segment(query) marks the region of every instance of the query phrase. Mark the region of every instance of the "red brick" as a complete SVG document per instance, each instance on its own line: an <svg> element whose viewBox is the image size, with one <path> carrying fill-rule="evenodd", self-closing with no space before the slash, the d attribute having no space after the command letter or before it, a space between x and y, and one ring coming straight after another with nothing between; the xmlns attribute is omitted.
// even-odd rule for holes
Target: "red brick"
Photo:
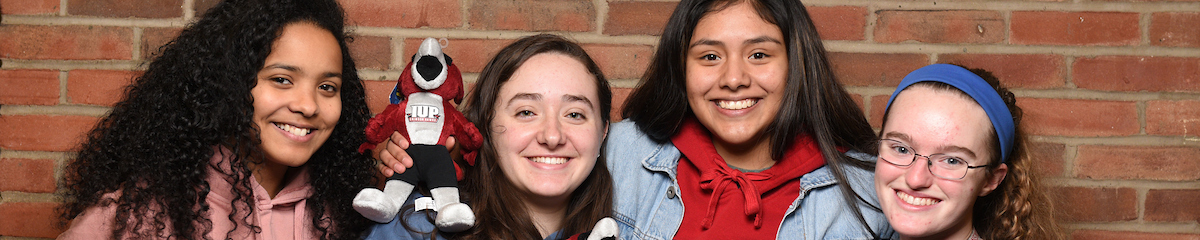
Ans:
<svg viewBox="0 0 1200 240"><path fill-rule="evenodd" d="M677 4L676 2L610 2L609 5L608 13L603 32L607 35L653 35L657 36L661 34L670 16Z"/></svg>
<svg viewBox="0 0 1200 240"><path fill-rule="evenodd" d="M1065 165L1063 156L1065 151L1065 145L1060 143L1034 142L1029 142L1026 144L1028 157L1032 161L1035 173L1047 178L1052 177L1059 177L1063 176Z"/></svg>
<svg viewBox="0 0 1200 240"><path fill-rule="evenodd" d="M476 1L468 8L470 28L478 30L516 30L539 31L563 31L584 32L593 30L597 13L595 7L591 1L549 1L527 0L516 0L514 1Z"/></svg>
<svg viewBox="0 0 1200 240"><path fill-rule="evenodd" d="M515 40L503 39L497 40L489 39L449 39L447 47L443 49L443 52L451 57L462 73L479 73L493 57L503 48ZM402 66L407 64L424 38L409 38L404 40L405 42L403 61Z"/></svg>
<svg viewBox="0 0 1200 240"><path fill-rule="evenodd" d="M890 97L890 93L886 95L881 95L873 96L870 101L872 106L869 115L869 121L872 127L877 128L882 128L883 115L884 115L887 108L887 104Z"/></svg>
<svg viewBox="0 0 1200 240"><path fill-rule="evenodd" d="M1200 47L1200 28L1195 27L1200 25L1200 13L1194 12L1165 12L1163 13L1153 13L1149 29L1149 34L1150 44L1158 46L1183 47Z"/></svg>
<svg viewBox="0 0 1200 240"><path fill-rule="evenodd" d="M1055 198L1056 206L1061 206L1064 214L1062 219L1070 221L1091 222L1128 221L1137 219L1137 195L1135 190L1130 188L1097 188L1075 187L1057 187L1051 189Z"/></svg>
<svg viewBox="0 0 1200 240"><path fill-rule="evenodd" d="M1166 233L1132 232L1124 232L1097 230L1077 230L1071 233L1071 240L1116 240L1139 239L1172 240L1200 240L1200 234Z"/></svg>
<svg viewBox="0 0 1200 240"><path fill-rule="evenodd" d="M865 40L865 35L866 17L868 13L866 7L852 6L841 6L819 7L807 7L808 12L819 34L823 40Z"/></svg>
<svg viewBox="0 0 1200 240"><path fill-rule="evenodd" d="M462 25L460 1L454 0L339 0L345 10L349 19L347 25L353 25L379 27L418 28L422 27L439 28L454 28Z"/></svg>
<svg viewBox="0 0 1200 240"><path fill-rule="evenodd" d="M1191 181L1200 180L1200 160L1200 147L1141 146L1084 145L1078 147L1078 154L1075 160L1075 177L1094 179L1126 179L1172 181Z"/></svg>
<svg viewBox="0 0 1200 240"><path fill-rule="evenodd" d="M828 57L836 77L846 86L896 86L906 75L912 71L929 64L929 56L924 54L915 54L899 53L895 54L883 53L855 53L831 52Z"/></svg>
<svg viewBox="0 0 1200 240"><path fill-rule="evenodd" d="M1148 91L1195 92L1200 91L1200 58L1125 56L1100 56L1098 57L1082 57L1075 60L1072 71L1073 81L1078 87L1097 90L1116 91Z"/></svg>
<svg viewBox="0 0 1200 240"><path fill-rule="evenodd" d="M177 37L181 33L182 29L176 28L145 28L143 30L141 42L141 50L142 58L147 60L159 53L160 48Z"/></svg>
<svg viewBox="0 0 1200 240"><path fill-rule="evenodd" d="M142 18L177 18L182 17L182 10L183 0L68 0L68 6L67 10L70 15L76 15L123 18L131 17Z"/></svg>
<svg viewBox="0 0 1200 240"><path fill-rule="evenodd" d="M610 116L610 121L615 122L619 121L623 119L622 115L624 106L627 104L627 100L633 89L631 88L622 88L612 87L612 110Z"/></svg>
<svg viewBox="0 0 1200 240"><path fill-rule="evenodd" d="M21 25L0 25L0 58L21 59L85 60L130 60L132 55L132 30L128 28L118 27L83 26L43 26Z"/></svg>
<svg viewBox="0 0 1200 240"><path fill-rule="evenodd" d="M1057 88L1065 85L1066 79L1066 65L1064 59L1061 55L1040 54L945 54L939 56L938 62L956 64L970 68L978 68L986 70L994 74L1005 87L1012 88L1041 89Z"/></svg>
<svg viewBox="0 0 1200 240"><path fill-rule="evenodd" d="M55 209L58 203L30 202L7 202L0 205L0 236L27 237L54 238L63 231L55 228L57 221L57 215Z"/></svg>
<svg viewBox="0 0 1200 240"><path fill-rule="evenodd" d="M377 114L383 111L390 102L390 95L396 84L395 78L390 80L381 80L383 81L367 80L363 81L366 92L366 100L369 108L372 114Z"/></svg>
<svg viewBox="0 0 1200 240"><path fill-rule="evenodd" d="M59 101L60 86L58 78L59 72L52 70L0 70L0 85L5 86L0 88L0 104L27 105L56 105Z"/></svg>
<svg viewBox="0 0 1200 240"><path fill-rule="evenodd" d="M1031 135L1096 137L1107 136L1126 136L1138 134L1140 127L1136 104L1132 102L1056 99L1024 98L1018 98L1018 104L1024 112L1024 129Z"/></svg>
<svg viewBox="0 0 1200 240"><path fill-rule="evenodd" d="M195 12L195 16L200 17L204 15L207 11L213 7L222 0L196 0L193 7Z"/></svg>
<svg viewBox="0 0 1200 240"><path fill-rule="evenodd" d="M1200 101L1151 101L1147 102L1146 111L1146 130L1147 134L1162 135L1200 136Z"/></svg>
<svg viewBox="0 0 1200 240"><path fill-rule="evenodd" d="M58 13L60 9L60 0L0 0L0 6L4 6L0 10L0 14L9 15L27 15L46 14L50 15Z"/></svg>
<svg viewBox="0 0 1200 240"><path fill-rule="evenodd" d="M1030 12L1018 11L1012 13L1010 27L1011 31L1010 42L1014 44L1077 45L1100 46L1120 46L1137 45L1140 41L1139 13L1113 12Z"/></svg>
<svg viewBox="0 0 1200 240"><path fill-rule="evenodd" d="M8 150L49 151L71 151L81 143L87 131L91 130L98 121L96 117L76 116L17 115L0 115L0 148Z"/></svg>
<svg viewBox="0 0 1200 240"><path fill-rule="evenodd" d="M583 46L590 56L600 67L606 78L611 79L639 79L644 72L646 67L650 64L650 59L653 54L654 47L646 45L622 45L600 44L588 44Z"/></svg>
<svg viewBox="0 0 1200 240"><path fill-rule="evenodd" d="M1146 196L1146 202L1145 219L1149 221L1174 222L1195 222L1200 221L1200 201L1200 190L1192 189L1150 189Z"/></svg>
<svg viewBox="0 0 1200 240"><path fill-rule="evenodd" d="M387 70L391 64L392 54L391 41L389 37L369 36L355 36L353 41L348 44L351 54L355 61L356 66L360 69L364 69Z"/></svg>
<svg viewBox="0 0 1200 240"><path fill-rule="evenodd" d="M106 70L73 70L68 72L67 89L68 102L78 104L109 106L113 105L122 99L124 95L125 87L133 83L133 78L141 74L140 72L130 71Z"/></svg>
<svg viewBox="0 0 1200 240"><path fill-rule="evenodd" d="M27 192L50 193L54 192L56 188L55 175L55 171L56 165L54 160L44 159L28 159L6 158L0 158L0 176L0 191L16 191Z"/></svg>
<svg viewBox="0 0 1200 240"><path fill-rule="evenodd" d="M1003 40L1005 33L1004 19L999 12L991 11L908 11L886 10L877 12L878 17L874 33L876 42L891 43L902 42L910 40L929 43L997 43Z"/></svg>

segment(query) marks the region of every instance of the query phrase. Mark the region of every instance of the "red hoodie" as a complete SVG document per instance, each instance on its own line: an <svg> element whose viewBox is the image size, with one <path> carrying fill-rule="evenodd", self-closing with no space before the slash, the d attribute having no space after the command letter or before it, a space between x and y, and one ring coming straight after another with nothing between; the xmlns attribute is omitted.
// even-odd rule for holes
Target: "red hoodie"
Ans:
<svg viewBox="0 0 1200 240"><path fill-rule="evenodd" d="M678 169L679 194L685 206L683 221L674 239L774 239L787 210L800 194L800 177L824 165L825 161L815 142L806 135L797 136L785 155L770 168L758 173L746 173L730 168L714 147L710 132L695 119L688 119L683 125L679 133L672 138L672 142L682 153Z"/></svg>

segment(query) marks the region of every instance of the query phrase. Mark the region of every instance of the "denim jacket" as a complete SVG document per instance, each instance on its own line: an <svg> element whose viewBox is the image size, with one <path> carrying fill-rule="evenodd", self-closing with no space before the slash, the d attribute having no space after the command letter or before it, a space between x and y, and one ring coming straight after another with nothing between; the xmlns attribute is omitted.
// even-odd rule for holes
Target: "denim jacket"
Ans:
<svg viewBox="0 0 1200 240"><path fill-rule="evenodd" d="M678 186L676 171L681 153L669 142L660 145L649 138L630 120L611 124L606 147L607 164L614 179L614 217L620 228L620 239L672 239L682 222L684 205L677 192ZM831 169L826 165L800 177L801 194L789 207L775 239L874 239L863 228L842 196L841 191ZM855 192L873 206L879 206L875 191L872 172L852 167L846 167L846 176ZM858 207L873 231L883 239L897 239L898 235L893 231L881 211L859 202ZM857 152L850 152L846 154L856 159L874 161L873 155Z"/></svg>

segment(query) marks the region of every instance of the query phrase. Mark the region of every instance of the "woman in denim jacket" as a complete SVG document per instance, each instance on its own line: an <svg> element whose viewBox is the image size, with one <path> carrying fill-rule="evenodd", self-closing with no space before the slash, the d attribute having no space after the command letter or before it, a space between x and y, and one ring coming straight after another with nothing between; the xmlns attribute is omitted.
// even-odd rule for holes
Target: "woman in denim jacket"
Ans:
<svg viewBox="0 0 1200 240"><path fill-rule="evenodd" d="M622 239L861 239L890 238L895 235L878 209L872 179L873 157L862 152L874 152L875 137L861 110L832 74L820 40L803 5L795 0L730 1L726 0L686 0L679 3L663 33L657 51L641 82L628 98L622 115L629 120L612 125L607 146L608 166L615 179L614 218L620 223Z"/></svg>

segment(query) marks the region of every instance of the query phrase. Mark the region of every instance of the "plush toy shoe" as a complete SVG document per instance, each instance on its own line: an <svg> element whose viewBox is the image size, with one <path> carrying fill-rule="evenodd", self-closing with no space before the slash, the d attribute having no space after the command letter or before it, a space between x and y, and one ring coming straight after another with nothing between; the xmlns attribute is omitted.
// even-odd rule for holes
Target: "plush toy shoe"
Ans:
<svg viewBox="0 0 1200 240"><path fill-rule="evenodd" d="M391 221L397 211L393 211L391 206L385 198L387 198L383 192L377 189L371 188L364 189L357 194L353 200L353 205L354 209L368 219L376 222L383 223Z"/></svg>
<svg viewBox="0 0 1200 240"><path fill-rule="evenodd" d="M440 209L436 218L436 224L439 230L446 232L458 232L466 230L474 226L475 220L475 216L472 210L467 205L460 203L452 203Z"/></svg>
<svg viewBox="0 0 1200 240"><path fill-rule="evenodd" d="M591 231L577 234L567 239L568 240L615 240L619 232L616 222L611 218L607 217L600 220L596 223Z"/></svg>
<svg viewBox="0 0 1200 240"><path fill-rule="evenodd" d="M413 189L413 185L397 180L390 180L385 184L385 188L383 191L373 188L367 188L360 191L353 200L352 204L354 209L368 219L380 223L386 223L391 221L399 211L401 206Z"/></svg>
<svg viewBox="0 0 1200 240"><path fill-rule="evenodd" d="M587 240L615 240L619 232L618 227L616 223L612 218L607 217L598 221L589 235L588 234Z"/></svg>
<svg viewBox="0 0 1200 240"><path fill-rule="evenodd" d="M475 215L469 206L460 202L458 188L456 187L442 187L431 189L430 191L435 203L438 213L435 220L435 223L439 230L446 232L459 232L473 227L475 222Z"/></svg>

